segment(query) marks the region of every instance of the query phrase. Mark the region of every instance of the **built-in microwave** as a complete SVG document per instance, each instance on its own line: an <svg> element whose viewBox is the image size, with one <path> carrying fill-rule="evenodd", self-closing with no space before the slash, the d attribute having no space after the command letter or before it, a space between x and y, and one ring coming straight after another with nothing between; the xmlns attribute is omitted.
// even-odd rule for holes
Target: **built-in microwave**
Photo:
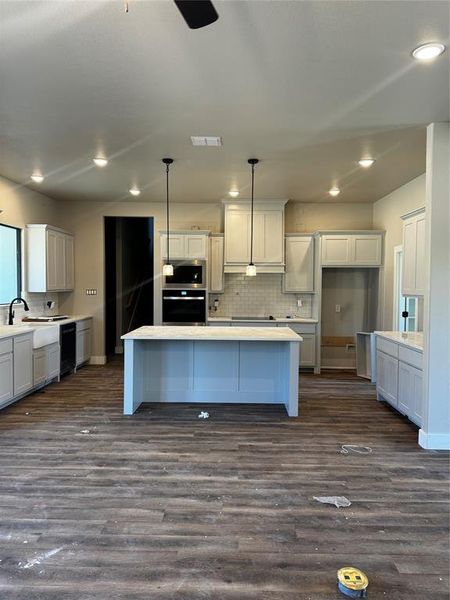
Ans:
<svg viewBox="0 0 450 600"><path fill-rule="evenodd" d="M207 288L206 273L206 262L201 260L181 260L177 261L171 261L173 268L173 276L164 276L163 288Z"/></svg>

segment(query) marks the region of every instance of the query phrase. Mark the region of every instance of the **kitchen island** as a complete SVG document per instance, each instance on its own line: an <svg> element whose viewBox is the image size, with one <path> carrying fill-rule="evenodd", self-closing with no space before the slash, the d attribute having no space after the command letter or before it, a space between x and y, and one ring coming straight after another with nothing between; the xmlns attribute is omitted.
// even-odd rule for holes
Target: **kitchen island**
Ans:
<svg viewBox="0 0 450 600"><path fill-rule="evenodd" d="M143 402L204 403L237 403L284 404L289 416L298 416L298 371L301 337L289 328L239 327L145 326L124 335L125 356L124 415L132 415Z"/></svg>

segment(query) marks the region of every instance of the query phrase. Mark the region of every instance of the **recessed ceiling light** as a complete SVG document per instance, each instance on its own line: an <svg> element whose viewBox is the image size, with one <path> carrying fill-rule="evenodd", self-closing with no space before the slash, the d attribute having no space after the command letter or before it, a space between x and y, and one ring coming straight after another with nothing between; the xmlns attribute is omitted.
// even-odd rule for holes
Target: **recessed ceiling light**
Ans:
<svg viewBox="0 0 450 600"><path fill-rule="evenodd" d="M141 192L138 188L134 187L129 190L129 191L131 195L135 196L139 196Z"/></svg>
<svg viewBox="0 0 450 600"><path fill-rule="evenodd" d="M416 60L423 61L430 61L436 58L442 54L446 49L445 45L441 43L434 42L421 45L413 50L412 55Z"/></svg>
<svg viewBox="0 0 450 600"><path fill-rule="evenodd" d="M98 167L102 168L104 167L108 164L108 160L106 158L102 157L95 157L93 160L94 164Z"/></svg>
<svg viewBox="0 0 450 600"><path fill-rule="evenodd" d="M31 179L36 183L42 183L44 179L44 178L41 174L37 173L35 173L31 175Z"/></svg>
<svg viewBox="0 0 450 600"><path fill-rule="evenodd" d="M332 196L335 196L339 195L340 191L337 187L334 187L330 189L328 193Z"/></svg>
<svg viewBox="0 0 450 600"><path fill-rule="evenodd" d="M370 158L365 158L358 161L359 165L364 168L368 168L372 166L374 164L375 160Z"/></svg>
<svg viewBox="0 0 450 600"><path fill-rule="evenodd" d="M227 193L230 194L228 195L234 198L238 197L240 192L238 191L240 190L231 190Z"/></svg>
<svg viewBox="0 0 450 600"><path fill-rule="evenodd" d="M191 142L193 146L204 146L217 147L222 146L222 138L219 136L191 136Z"/></svg>

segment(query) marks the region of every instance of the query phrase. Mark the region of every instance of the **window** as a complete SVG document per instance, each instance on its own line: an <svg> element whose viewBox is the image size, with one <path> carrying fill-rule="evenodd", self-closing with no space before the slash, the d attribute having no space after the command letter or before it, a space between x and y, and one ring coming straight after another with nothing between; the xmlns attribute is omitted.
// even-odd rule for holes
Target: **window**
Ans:
<svg viewBox="0 0 450 600"><path fill-rule="evenodd" d="M403 257L402 246L396 246L394 250L394 308L393 329L397 331L413 332L418 330L418 298L409 296L403 296L401 292ZM408 312L408 317L404 318L402 315L403 310Z"/></svg>
<svg viewBox="0 0 450 600"><path fill-rule="evenodd" d="M4 225L0 225L0 304L9 304L12 299L20 295L21 289L21 233L20 229Z"/></svg>

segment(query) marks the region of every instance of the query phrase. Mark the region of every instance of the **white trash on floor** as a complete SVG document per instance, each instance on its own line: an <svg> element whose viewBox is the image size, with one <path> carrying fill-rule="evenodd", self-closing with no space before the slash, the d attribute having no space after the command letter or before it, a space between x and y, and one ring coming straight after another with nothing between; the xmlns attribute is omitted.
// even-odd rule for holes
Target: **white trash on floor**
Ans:
<svg viewBox="0 0 450 600"><path fill-rule="evenodd" d="M352 504L346 497L342 496L328 496L318 497L314 496L313 499L321 503L326 504L330 504L334 505L338 508L344 507L348 507Z"/></svg>
<svg viewBox="0 0 450 600"><path fill-rule="evenodd" d="M209 413L207 412L202 411L198 416L198 418L203 419L208 419L209 417Z"/></svg>

